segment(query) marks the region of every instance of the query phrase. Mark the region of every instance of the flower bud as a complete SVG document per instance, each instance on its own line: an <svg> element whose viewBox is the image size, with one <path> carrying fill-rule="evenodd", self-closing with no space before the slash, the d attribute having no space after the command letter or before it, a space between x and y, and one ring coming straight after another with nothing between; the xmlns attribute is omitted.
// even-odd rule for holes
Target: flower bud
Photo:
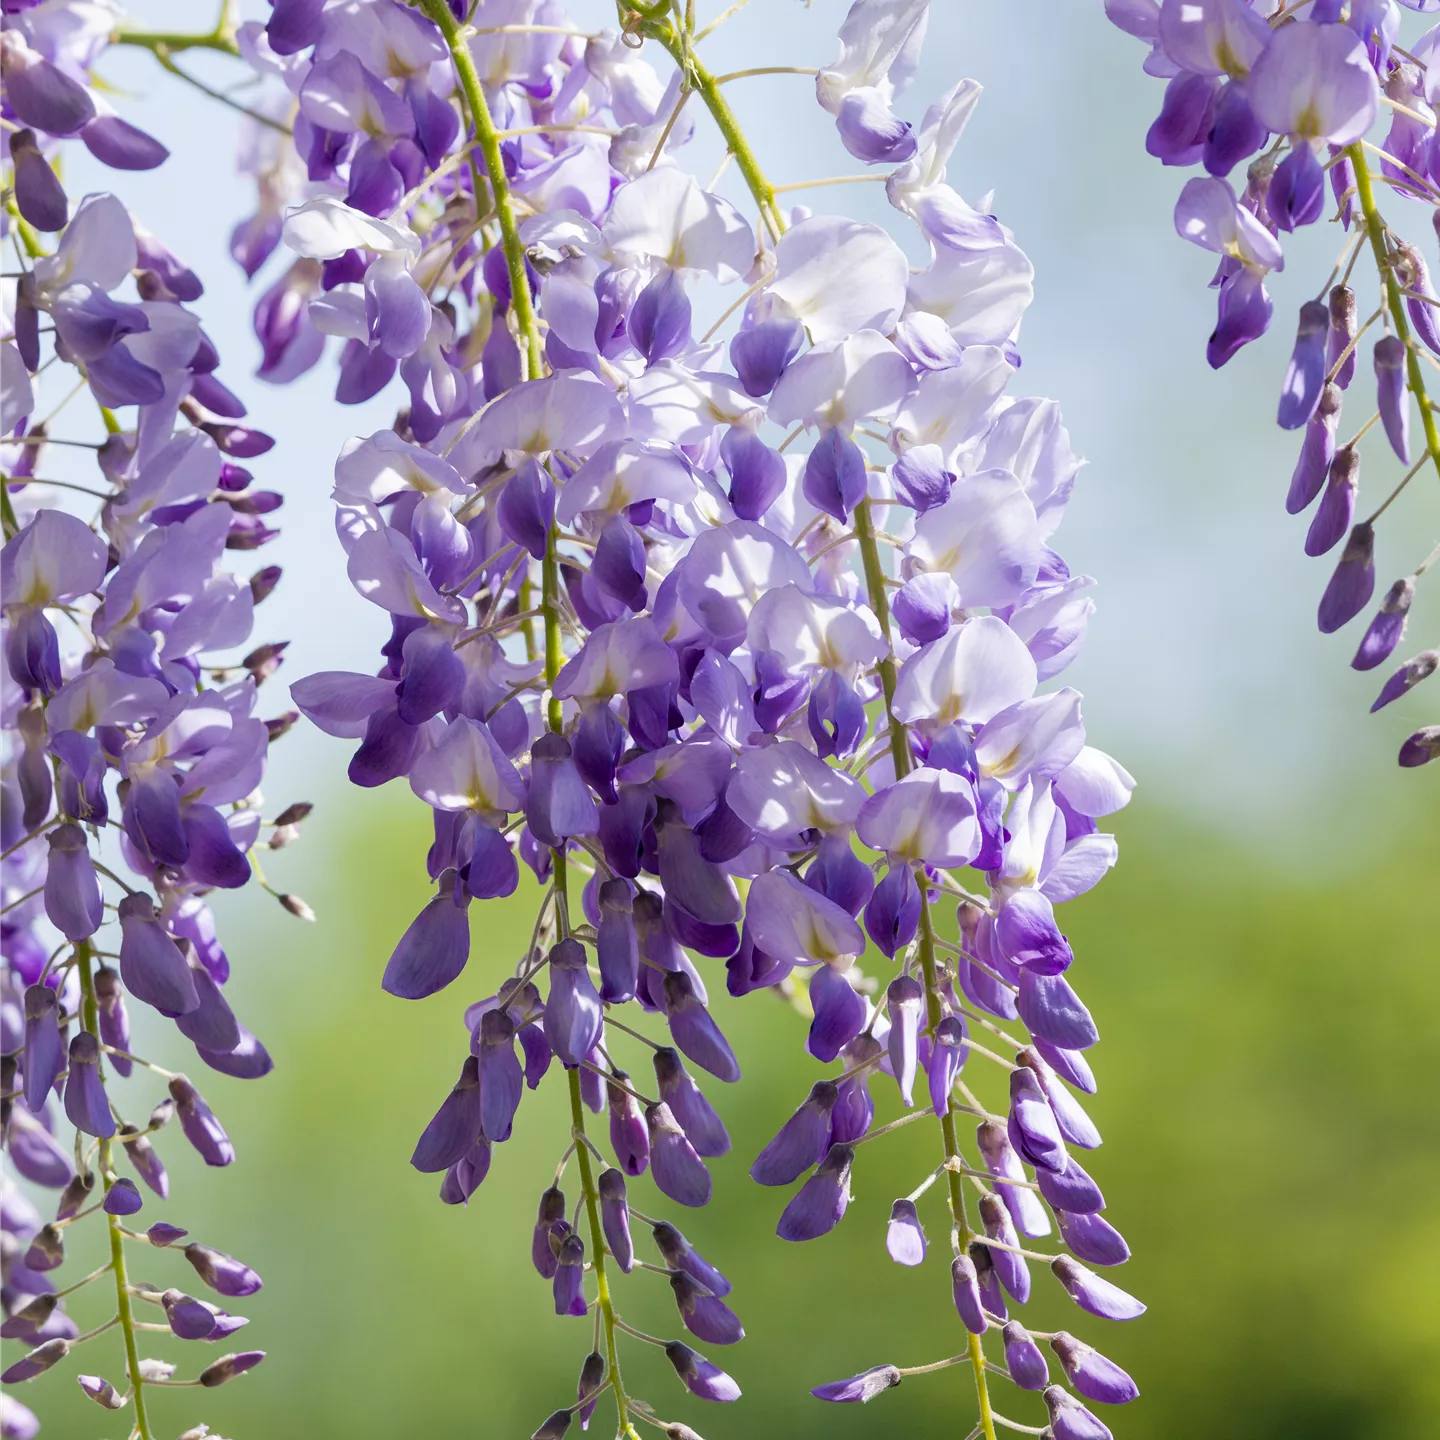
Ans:
<svg viewBox="0 0 1440 1440"><path fill-rule="evenodd" d="M1134 1400L1139 1393L1134 1381L1123 1369L1067 1332L1061 1331L1053 1335L1050 1342L1052 1349L1059 1359L1072 1386L1085 1398L1107 1404L1122 1404Z"/></svg>
<svg viewBox="0 0 1440 1440"><path fill-rule="evenodd" d="M723 1345L737 1343L744 1335L743 1326L723 1300L712 1295L692 1277L683 1271L677 1271L670 1276L670 1283L680 1314L681 1321L690 1332L708 1343Z"/></svg>
<svg viewBox="0 0 1440 1440"><path fill-rule="evenodd" d="M1025 1328L1017 1322L1011 1321L1003 1328L1005 1362L1012 1381L1020 1388L1033 1391L1043 1389L1049 1381L1048 1367L1044 1355Z"/></svg>
<svg viewBox="0 0 1440 1440"><path fill-rule="evenodd" d="M984 1312L976 1266L971 1256L967 1254L955 1257L951 1266L952 1297L956 1310L967 1330L976 1335L983 1334L989 1327Z"/></svg>
<svg viewBox="0 0 1440 1440"><path fill-rule="evenodd" d="M117 1410L123 1408L128 1402L128 1397L120 1395L110 1383L102 1377L89 1375L79 1375L77 1380L83 1392L96 1403L108 1410Z"/></svg>
<svg viewBox="0 0 1440 1440"><path fill-rule="evenodd" d="M617 1071L607 1085L611 1145L623 1172L631 1176L643 1175L649 1164L649 1140L640 1103L627 1087L630 1078L627 1073Z"/></svg>
<svg viewBox="0 0 1440 1440"><path fill-rule="evenodd" d="M898 1368L888 1364L874 1367L858 1375L842 1380L828 1383L812 1389L811 1394L817 1398L835 1403L866 1403L886 1390L900 1384L903 1378Z"/></svg>
<svg viewBox="0 0 1440 1440"><path fill-rule="evenodd" d="M89 853L87 836L80 826L65 822L48 835L49 852L44 891L46 915L60 932L74 944L93 936L103 920L103 897L99 880Z"/></svg>
<svg viewBox="0 0 1440 1440"><path fill-rule="evenodd" d="M122 1177L115 1180L105 1195L101 1208L108 1214L119 1216L127 1216L137 1213L143 1206L143 1200L134 1182L127 1178Z"/></svg>
<svg viewBox="0 0 1440 1440"><path fill-rule="evenodd" d="M557 1257L557 1266L552 1285L555 1311L557 1315L585 1316L589 1311L584 1293L585 1246L580 1236L572 1231L561 1242Z"/></svg>
<svg viewBox="0 0 1440 1440"><path fill-rule="evenodd" d="M662 1101L647 1108L645 1115L650 1143L651 1173L659 1189L677 1203L694 1207L706 1205L711 1197L711 1176L668 1105Z"/></svg>
<svg viewBox="0 0 1440 1440"><path fill-rule="evenodd" d="M201 1385L211 1389L245 1373L259 1364L265 1359L265 1351L247 1351L225 1356L204 1369L197 1378Z"/></svg>
<svg viewBox="0 0 1440 1440"><path fill-rule="evenodd" d="M1120 1321L1133 1319L1144 1313L1147 1307L1141 1302L1066 1256L1058 1256L1051 1263L1052 1271L1075 1303L1088 1312L1098 1317Z"/></svg>
<svg viewBox="0 0 1440 1440"><path fill-rule="evenodd" d="M30 1380L45 1372L67 1356L70 1348L70 1343L62 1338L48 1341L32 1350L5 1370L0 1376L0 1382L11 1385Z"/></svg>
<svg viewBox="0 0 1440 1440"><path fill-rule="evenodd" d="M80 1031L71 1041L69 1049L69 1065L65 1090L65 1109L67 1116L79 1130L101 1139L110 1139L116 1132L116 1123L110 1111L109 1101L99 1072L100 1049L99 1040L87 1031Z"/></svg>
<svg viewBox="0 0 1440 1440"><path fill-rule="evenodd" d="M263 1282L256 1272L232 1257L197 1243L186 1245L183 1253L204 1283L217 1292L228 1297L245 1297L262 1288Z"/></svg>
<svg viewBox="0 0 1440 1440"><path fill-rule="evenodd" d="M1319 602L1317 621L1321 633L1332 633L1346 624L1368 604L1373 594L1375 581L1374 554L1374 530L1368 522L1361 522L1352 528L1340 560Z"/></svg>
<svg viewBox="0 0 1440 1440"><path fill-rule="evenodd" d="M580 1419L582 1429L588 1429L589 1422L598 1402L599 1394L606 1378L607 1368L605 1357L597 1351L592 1351L584 1360L577 1387L577 1413Z"/></svg>
<svg viewBox="0 0 1440 1440"><path fill-rule="evenodd" d="M764 1185L776 1186L792 1184L802 1174L820 1161L829 1145L830 1118L838 1095L837 1087L829 1081L820 1081L813 1086L807 1098L760 1153L750 1170L751 1178Z"/></svg>
<svg viewBox="0 0 1440 1440"><path fill-rule="evenodd" d="M666 1356L687 1388L699 1398L714 1402L732 1402L740 1398L740 1388L732 1378L691 1348L678 1341L671 1341L664 1347Z"/></svg>
<svg viewBox="0 0 1440 1440"><path fill-rule="evenodd" d="M1413 768L1424 764L1440 756L1440 726L1427 726L1415 731L1402 745L1398 759L1402 767Z"/></svg>
<svg viewBox="0 0 1440 1440"><path fill-rule="evenodd" d="M1042 1394L1049 1413L1051 1431L1055 1440L1113 1440L1112 1433L1097 1417L1060 1387L1051 1385Z"/></svg>
<svg viewBox="0 0 1440 1440"><path fill-rule="evenodd" d="M601 1172L597 1180L597 1190L600 1203L602 1226L606 1244L622 1271L629 1273L634 1267L634 1252L629 1223L629 1215L625 1181L620 1171L610 1167Z"/></svg>
<svg viewBox="0 0 1440 1440"><path fill-rule="evenodd" d="M203 1098L184 1075L172 1077L169 1083L170 1093L176 1104L176 1110L183 1134L207 1165L221 1167L231 1164L235 1158L235 1151L225 1131Z"/></svg>
<svg viewBox="0 0 1440 1440"><path fill-rule="evenodd" d="M926 1239L914 1201L902 1198L894 1201L887 1228L886 1247L890 1258L897 1263L908 1266L917 1266L924 1261L926 1250Z"/></svg>
<svg viewBox="0 0 1440 1440"><path fill-rule="evenodd" d="M782 1239L796 1242L817 1238L831 1231L843 1216L850 1200L850 1179L855 1149L849 1144L832 1144L824 1160L787 1205L776 1229Z"/></svg>
<svg viewBox="0 0 1440 1440"><path fill-rule="evenodd" d="M26 988L24 995L25 1020L23 1061L25 1105L34 1114L40 1113L66 1061L66 1048L58 1027L58 1001L55 991L43 985L31 985Z"/></svg>

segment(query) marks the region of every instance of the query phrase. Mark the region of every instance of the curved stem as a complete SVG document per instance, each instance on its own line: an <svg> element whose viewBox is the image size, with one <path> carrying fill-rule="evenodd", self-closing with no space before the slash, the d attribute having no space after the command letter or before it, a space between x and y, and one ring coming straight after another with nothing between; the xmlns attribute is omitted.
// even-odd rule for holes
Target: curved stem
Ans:
<svg viewBox="0 0 1440 1440"><path fill-rule="evenodd" d="M706 104L725 139L773 237L783 233L784 221L775 199L775 192L719 89L716 79L697 59L687 37L678 32L671 23L644 22L641 32L657 40L668 50ZM878 665L897 779L910 771L911 759L906 729L893 713L896 674L891 643L892 632L887 592L868 498L856 507L854 524L869 601L881 628L888 652ZM951 1109L941 1119L951 1215L956 1244L963 1250L973 1237L967 1221L961 1170L961 1154ZM927 1028L932 1035L943 1015L933 926L926 891L922 883L921 940L920 952L927 1008ZM970 1333L967 1344L979 1409L978 1433L988 1440L995 1440L995 1419L989 1398L985 1360L980 1338Z"/></svg>
<svg viewBox="0 0 1440 1440"><path fill-rule="evenodd" d="M764 172L720 87L720 80L696 57L691 39L668 20L642 22L640 33L656 40L669 52L688 81L689 87L699 95L710 112L754 199L772 239L778 239L785 229L785 221L776 201L774 189Z"/></svg>
<svg viewBox="0 0 1440 1440"><path fill-rule="evenodd" d="M527 359L527 379L540 378L543 366L543 356L537 321L531 301L524 252L518 230L508 182L500 150L500 141L477 70L461 28L445 0L420 0L420 7L442 32L468 109L490 187L500 230L510 283L512 303Z"/></svg>
<svg viewBox="0 0 1440 1440"><path fill-rule="evenodd" d="M133 1434L136 1440L152 1440L145 1400L142 1375L124 1251L124 1235L118 1217L107 1214L110 1266L115 1281L117 1320L123 1334L127 1369L136 1409L136 1422ZM83 998L82 1010L84 1026L93 1035L99 1035L98 1006L92 975L93 946L86 940L74 946ZM111 1157L112 1139L102 1139L99 1144L98 1165L104 1190L107 1194L115 1182Z"/></svg>
<svg viewBox="0 0 1440 1440"><path fill-rule="evenodd" d="M1424 375L1412 336L1401 283L1395 273L1393 263L1385 245L1385 225L1376 205L1372 179L1363 144L1357 143L1345 148L1354 173L1356 194L1392 321L1398 336L1406 347L1408 387L1416 400L1425 437L1427 453L1440 477L1440 430L1427 396Z"/></svg>

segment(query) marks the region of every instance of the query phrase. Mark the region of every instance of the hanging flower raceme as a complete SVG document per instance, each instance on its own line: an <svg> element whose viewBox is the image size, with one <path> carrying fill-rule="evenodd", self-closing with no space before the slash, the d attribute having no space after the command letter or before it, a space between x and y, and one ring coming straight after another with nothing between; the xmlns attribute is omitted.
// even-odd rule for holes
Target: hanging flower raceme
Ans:
<svg viewBox="0 0 1440 1440"><path fill-rule="evenodd" d="M1285 503L1291 514L1313 511L1303 545L1308 556L1340 555L1317 608L1318 629L1333 634L1373 607L1376 524L1398 495L1423 471L1440 478L1440 439L1427 391L1426 367L1440 351L1440 303L1420 246L1381 218L1381 185L1403 211L1423 207L1422 234L1440 217L1440 165L1435 126L1437 27L1399 47L1401 8L1431 10L1429 0L1387 0L1347 6L1336 0L1290 8L1228 0L1106 0L1113 23L1152 45L1146 72L1168 78L1161 113L1146 138L1147 150L1167 165L1200 165L1207 173L1184 184L1174 217L1180 235L1222 257L1212 284L1219 292L1219 316L1206 353L1217 368L1268 329L1273 309L1264 281L1284 264L1279 235L1319 220L1326 210L1326 175L1335 212L1348 237L1318 299L1303 304L1279 402L1278 425L1303 435ZM1351 665L1361 672L1385 665L1399 649L1417 582L1440 558L1439 545L1390 587L1360 641ZM1383 500L1366 516L1359 506L1360 440L1378 423L1373 463L1383 463L1382 434L1400 465L1398 484L1382 483ZM1376 396L1351 440L1341 438L1341 405L1368 347ZM1386 707L1435 670L1427 650L1393 671L1371 709ZM1440 726L1417 729L1401 746L1399 764L1416 767L1440 755ZM1226 177L1247 165L1241 195ZM1389 125L1382 142L1370 140L1378 118ZM1369 300L1359 278L1371 273ZM1412 442L1412 410L1420 422Z"/></svg>
<svg viewBox="0 0 1440 1440"><path fill-rule="evenodd" d="M336 464L334 494L351 583L389 619L377 673L322 672L294 685L296 704L325 732L356 742L349 776L366 788L403 779L433 813L432 896L394 947L381 983L400 999L466 988L456 1075L410 1157L451 1205L471 1200L549 1073L568 1087L572 1133L537 1205L531 1257L561 1316L598 1315L599 1340L580 1366L576 1398L535 1432L557 1437L609 1392L626 1436L640 1418L687 1436L627 1388L619 1349L627 1337L662 1345L683 1387L711 1402L737 1400L739 1385L686 1341L643 1336L621 1318L616 1282L650 1240L677 1302L677 1332L716 1347L744 1334L728 1281L671 1222L630 1209L637 1186L699 1211L713 1195L708 1162L731 1147L708 1082L737 1083L743 1065L713 1016L709 995L779 989L809 1003L808 1052L829 1068L753 1166L758 1182L796 1187L777 1228L794 1242L827 1233L846 1212L854 1171L873 1170L880 1072L896 1079L898 1105L938 1126L938 1169L893 1210L887 1244L902 1264L927 1260L922 1196L943 1177L952 1243L942 1257L988 1418L982 1331L1004 1325L1013 1376L1044 1394L1057 1435L1101 1424L1060 1384L1005 1306L1025 1299L1036 1254L1083 1309L1118 1317L1141 1307L1090 1269L1128 1254L1072 1149L1099 1143L1073 1092L1095 1087L1084 1054L1098 1034L1067 975L1074 957L1053 908L1101 879L1116 851L1096 822L1127 802L1132 781L1086 738L1077 692L1051 683L1083 643L1092 587L1049 548L1079 468L1053 403L1010 396L1032 267L1002 223L949 186L945 167L980 91L963 80L912 126L893 109L913 72L929 9L924 0L854 4L816 92L853 156L889 167L887 195L930 247L918 273L886 230L836 214L785 213L691 35L661 11L621 6L621 34L569 34L555 5L371 4L276 4L267 24L242 27L235 48L285 92L264 114L293 113L294 159L261 145L261 209L236 244L251 274L279 232L295 258L255 311L269 378L297 375L339 339L339 400L369 399L399 376L407 398L393 428L349 442ZM471 906L515 893L524 864L545 888L531 943L503 979L471 952ZM691 93L703 100L735 156L759 217L699 183L675 159L693 129ZM1130 1398L1083 1377L1121 1373L1078 1339L1048 1337L1076 1394L1093 1402ZM1247 277L1275 259L1246 223L1223 211L1209 223ZM887 1366L816 1394L864 1400L911 1372ZM667 82L646 60L646 43L680 64ZM1062 1247L1040 1254L1020 1244L1055 1231Z"/></svg>
<svg viewBox="0 0 1440 1440"><path fill-rule="evenodd" d="M6 1265L4 1338L27 1347L2 1375L8 1388L61 1368L102 1408L129 1411L136 1435L153 1436L159 1383L219 1385L257 1365L264 1352L248 1350L201 1362L197 1379L172 1380L176 1365L149 1357L142 1320L186 1340L227 1341L247 1320L187 1290L232 1302L261 1288L254 1271L150 1212L170 1199L159 1134L173 1123L208 1165L229 1166L237 1156L222 1124L191 1077L134 1054L130 1022L141 1005L172 1021L190 1063L229 1079L256 1079L272 1069L265 1047L236 1016L225 993L230 967L207 897L250 882L261 850L288 844L309 806L292 806L267 822L259 789L269 743L298 717L257 717L257 690L280 663L283 643L249 647L255 609L280 579L273 565L239 576L225 560L266 544L279 494L256 486L243 462L270 449L270 437L243 424L244 406L215 376L221 358L185 303L202 293L199 279L135 221L115 195L91 194L72 205L50 162L59 141L76 133L99 158L121 169L160 163L164 149L111 113L87 78L115 18L108 6L51 3L5 14L6 120L19 276L5 281L3 360L3 767L3 921L4 1132L10 1155L3 1207ZM40 1427L29 1396L6 1390L4 1434L33 1437ZM140 1246L176 1253L147 1260L176 1283L161 1292L130 1282L132 1256ZM104 1229L108 1262L89 1275L69 1276L66 1247L85 1257L93 1230ZM109 1292L108 1317L83 1333L70 1312ZM75 1371L119 1364L111 1378Z"/></svg>

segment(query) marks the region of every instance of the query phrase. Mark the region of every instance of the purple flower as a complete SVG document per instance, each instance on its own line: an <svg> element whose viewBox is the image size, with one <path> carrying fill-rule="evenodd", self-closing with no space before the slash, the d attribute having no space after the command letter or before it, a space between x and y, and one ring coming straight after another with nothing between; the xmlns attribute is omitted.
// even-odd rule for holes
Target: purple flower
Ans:
<svg viewBox="0 0 1440 1440"><path fill-rule="evenodd" d="M810 1393L820 1399L836 1403L866 1403L877 1395L901 1383L902 1377L900 1370L892 1365L880 1365L847 1379L827 1383L813 1389Z"/></svg>
<svg viewBox="0 0 1440 1440"><path fill-rule="evenodd" d="M1123 1321L1136 1318L1145 1312L1146 1307L1133 1297L1066 1256L1060 1256L1052 1262L1051 1269L1074 1301L1083 1309L1101 1318Z"/></svg>
<svg viewBox="0 0 1440 1440"><path fill-rule="evenodd" d="M1067 1332L1061 1331L1052 1336L1050 1344L1061 1363L1072 1386L1087 1399L1109 1404L1127 1403L1138 1397L1139 1391L1130 1376L1117 1365Z"/></svg>
<svg viewBox="0 0 1440 1440"><path fill-rule="evenodd" d="M689 1347L677 1341L671 1341L665 1347L665 1355L688 1390L699 1398L716 1402L732 1402L740 1398L740 1388L731 1377Z"/></svg>
<svg viewBox="0 0 1440 1440"><path fill-rule="evenodd" d="M913 1266L923 1263L926 1251L925 1233L920 1223L915 1203L908 1199L898 1199L893 1203L887 1229L886 1248L890 1258L900 1265Z"/></svg>
<svg viewBox="0 0 1440 1440"><path fill-rule="evenodd" d="M669 1106L663 1102L646 1108L646 1121L649 1132L652 1176L662 1192L680 1204L695 1207L706 1205L711 1197L711 1177L685 1132L677 1122Z"/></svg>
<svg viewBox="0 0 1440 1440"><path fill-rule="evenodd" d="M824 1159L786 1207L777 1226L777 1234L783 1239L796 1242L818 1238L833 1229L843 1216L850 1200L850 1176L854 1158L854 1148L849 1144L837 1143L831 1145Z"/></svg>

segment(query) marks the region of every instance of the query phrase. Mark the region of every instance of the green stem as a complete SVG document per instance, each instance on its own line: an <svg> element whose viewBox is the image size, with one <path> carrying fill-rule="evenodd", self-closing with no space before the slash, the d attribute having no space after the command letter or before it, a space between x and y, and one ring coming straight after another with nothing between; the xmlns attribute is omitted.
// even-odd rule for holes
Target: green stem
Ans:
<svg viewBox="0 0 1440 1440"><path fill-rule="evenodd" d="M1440 477L1440 430L1427 396L1423 369L1413 341L1401 285L1386 247L1384 222L1378 211L1368 164L1362 144L1358 142L1345 149L1355 177L1356 196L1365 222L1365 227L1396 333L1406 348L1408 386L1417 403L1426 441L1427 451Z"/></svg>
<svg viewBox="0 0 1440 1440"><path fill-rule="evenodd" d="M500 149L500 141L481 82L461 29L445 0L420 0L421 9L440 28L451 54L453 65L467 104L491 190L505 254L515 316L528 360L527 379L539 379L543 370L543 354L539 330L531 301L525 258Z"/></svg>
<svg viewBox="0 0 1440 1440"><path fill-rule="evenodd" d="M778 239L785 229L784 217L776 201L775 193L715 76L696 56L691 39L668 20L641 22L640 33L657 41L669 52L695 92L700 96L712 116L754 199L772 239Z"/></svg>
<svg viewBox="0 0 1440 1440"><path fill-rule="evenodd" d="M854 527L862 558L862 567L871 606L879 622L887 652L878 664L896 778L909 774L911 767L911 757L905 730L894 718L893 707L897 678L893 656L892 631L884 571L881 565L869 499L865 498L855 509Z"/></svg>
<svg viewBox="0 0 1440 1440"><path fill-rule="evenodd" d="M961 1158L953 1111L948 1106L941 1120L942 1139L947 1162L948 1201L958 1249L962 1254L967 1250L972 1236L968 1222L963 1185L963 1177L955 1165ZM920 957L926 997L927 1029L932 1038L943 1015L935 950L935 939L927 892L921 878ZM967 1343L979 1409L979 1423L986 1440L995 1440L994 1420L989 1396L983 1349L979 1335L969 1333Z"/></svg>
<svg viewBox="0 0 1440 1440"><path fill-rule="evenodd" d="M774 190L719 89L715 79L696 58L687 39L668 22L643 21L641 32L659 41L672 55L709 108L771 232L778 237L785 223L776 203ZM894 715L893 704L897 678L891 641L892 631L887 591L868 497L856 507L854 522L869 602L880 625L887 652L878 665L896 777L910 773L911 759L906 730ZM971 1241L959 1164L961 1155L953 1114L949 1109L940 1121L947 1166L948 1197L956 1241L963 1252ZM927 1009L927 1029L932 1036L943 1014L933 927L925 887L922 882L921 941L920 953ZM978 1403L980 1431L985 1440L996 1440L994 1416L989 1398L985 1359L979 1335L969 1334L967 1345Z"/></svg>
<svg viewBox="0 0 1440 1440"><path fill-rule="evenodd" d="M110 1266L115 1281L117 1317L124 1339L127 1369L136 1410L135 1440L152 1440L146 1406L124 1248L122 1229L118 1217L107 1214ZM98 1005L92 976L93 946L87 940L74 946L82 992L82 1011L85 1028L93 1035L99 1035ZM112 1139L102 1139L99 1146L98 1165L104 1191L108 1194L116 1179L111 1159ZM99 1064L103 1081L103 1059Z"/></svg>

